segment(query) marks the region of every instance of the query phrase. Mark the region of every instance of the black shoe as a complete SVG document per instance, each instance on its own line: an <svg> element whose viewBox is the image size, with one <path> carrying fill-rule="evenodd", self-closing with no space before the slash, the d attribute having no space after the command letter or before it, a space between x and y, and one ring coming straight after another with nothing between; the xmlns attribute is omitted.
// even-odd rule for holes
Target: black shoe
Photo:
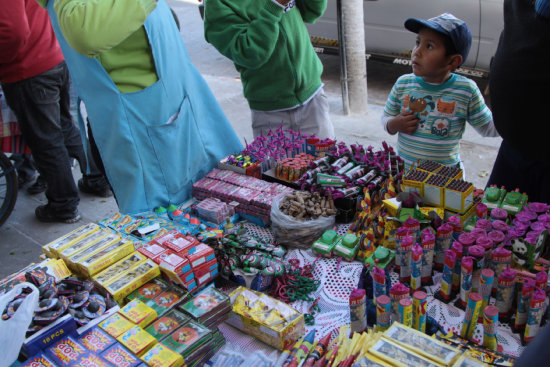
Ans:
<svg viewBox="0 0 550 367"><path fill-rule="evenodd" d="M85 177L78 180L78 187L81 192L92 195L105 198L112 196L113 194L107 181L103 178L96 180L92 184L92 179L88 179Z"/></svg>
<svg viewBox="0 0 550 367"><path fill-rule="evenodd" d="M44 222L57 222L66 223L70 224L78 222L81 218L81 216L77 209L71 212L65 213L60 213L53 211L49 205L40 205L35 210L35 214L38 220Z"/></svg>
<svg viewBox="0 0 550 367"><path fill-rule="evenodd" d="M24 177L20 175L18 175L18 188L20 189L24 187L27 184L33 181L34 180L36 175L31 177Z"/></svg>
<svg viewBox="0 0 550 367"><path fill-rule="evenodd" d="M27 188L27 192L32 195L34 195L46 191L48 186L46 181L41 177L43 176L38 176L38 177L33 185L32 185Z"/></svg>

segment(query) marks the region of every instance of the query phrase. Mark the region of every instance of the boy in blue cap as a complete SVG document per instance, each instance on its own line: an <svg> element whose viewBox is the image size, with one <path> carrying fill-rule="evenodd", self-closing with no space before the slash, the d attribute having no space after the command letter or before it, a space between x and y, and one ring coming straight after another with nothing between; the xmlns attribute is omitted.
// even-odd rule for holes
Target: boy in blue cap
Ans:
<svg viewBox="0 0 550 367"><path fill-rule="evenodd" d="M467 122L482 136L499 136L494 126L492 116L475 82L463 76L453 73L467 58L472 42L472 35L466 23L451 14L446 13L427 20L408 18L404 24L406 29L418 34L411 57L413 73L404 75L398 78L388 97L381 120L385 130L392 135L398 133L398 153L404 160L407 168L419 160L431 160L450 166L460 164L459 143Z"/></svg>

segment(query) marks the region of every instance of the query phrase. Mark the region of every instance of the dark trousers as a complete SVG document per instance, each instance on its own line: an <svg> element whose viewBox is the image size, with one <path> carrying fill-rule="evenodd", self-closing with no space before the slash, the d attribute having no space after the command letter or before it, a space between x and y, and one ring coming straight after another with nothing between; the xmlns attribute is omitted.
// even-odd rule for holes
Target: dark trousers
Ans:
<svg viewBox="0 0 550 367"><path fill-rule="evenodd" d="M46 195L49 204L53 210L61 213L76 211L79 201L78 191L73 178L70 161L70 157L77 159L84 174L86 168L86 160L79 130L73 122L70 112L69 75L65 62L63 62L53 68L34 77L17 82L2 85L8 105L14 112L18 120L23 137L31 150L39 171L48 184ZM97 174L97 168L93 167Z"/></svg>
<svg viewBox="0 0 550 367"><path fill-rule="evenodd" d="M511 147L504 139L502 142L489 179L487 185L496 185L499 187L504 186L509 192L518 188L522 192L527 193L529 202L542 202L550 204L550 164L545 164L531 158Z"/></svg>

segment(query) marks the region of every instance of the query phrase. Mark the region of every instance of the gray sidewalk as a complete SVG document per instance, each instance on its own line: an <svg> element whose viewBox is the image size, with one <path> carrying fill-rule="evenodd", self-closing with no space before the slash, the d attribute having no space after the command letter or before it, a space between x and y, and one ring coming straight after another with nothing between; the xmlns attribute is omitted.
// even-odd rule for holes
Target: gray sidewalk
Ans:
<svg viewBox="0 0 550 367"><path fill-rule="evenodd" d="M14 210L8 221L0 228L0 278L21 269L30 263L37 261L41 253L41 246L81 225L91 222L95 222L116 212L118 208L113 198L103 199L81 193L80 210L83 218L81 222L74 224L40 223L34 216L35 206L47 203L44 194L31 196L25 190L21 190ZM210 45L205 42L202 30L202 22L195 4L172 0L168 0L178 15L181 26L183 39L193 63L203 75L241 140L251 141L253 137L250 122L250 113L247 103L242 94L242 87L239 76L231 62L221 55ZM369 87L369 108L365 115L344 115L342 109L338 57L329 55L320 55L326 70L323 76L326 93L329 99L332 120L335 127L337 140L350 144L355 143L373 146L378 149L384 140L395 146L396 137L385 133L379 123L384 101L394 80L395 68L369 63L367 67ZM501 140L494 138L482 138L472 129L468 129L462 143L461 153L466 169L467 179L479 187L484 187ZM73 172L76 181L81 176L77 166ZM402 68L395 76L409 71Z"/></svg>

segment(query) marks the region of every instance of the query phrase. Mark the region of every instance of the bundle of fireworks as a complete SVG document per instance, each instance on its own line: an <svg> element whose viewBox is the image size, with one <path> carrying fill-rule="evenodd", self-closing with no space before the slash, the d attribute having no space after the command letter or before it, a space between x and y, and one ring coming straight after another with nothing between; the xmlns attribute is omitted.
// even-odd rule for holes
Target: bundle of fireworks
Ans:
<svg viewBox="0 0 550 367"><path fill-rule="evenodd" d="M179 310L185 313L193 319L209 328L214 328L227 319L231 310L231 305L229 301L229 297L213 287L208 287L198 293L185 303L178 306Z"/></svg>
<svg viewBox="0 0 550 367"><path fill-rule="evenodd" d="M384 141L383 150L375 152L370 146L366 149L360 145L351 145L349 150L344 143L340 143L332 150L330 154L311 162L308 170L297 182L303 190L317 191L324 195L331 193L334 199L353 197L361 193L363 187L374 188L381 185L390 175L397 176L401 169L399 164L401 160Z"/></svg>
<svg viewBox="0 0 550 367"><path fill-rule="evenodd" d="M305 153L300 153L291 158L285 158L276 162L275 169L275 176L280 179L291 182L297 181L306 172L309 165L311 161L315 160L315 157L309 154Z"/></svg>
<svg viewBox="0 0 550 367"><path fill-rule="evenodd" d="M215 250L216 256L221 265L221 275L249 288L261 291L269 287L274 276L278 276L284 273L284 264L283 260L286 250L282 247L260 239L244 234L230 234L221 238L211 239L209 243L212 245Z"/></svg>
<svg viewBox="0 0 550 367"><path fill-rule="evenodd" d="M227 323L239 329L280 350L286 349L296 341L299 337L305 333L305 329L304 316L292 307L284 303L266 295L240 286L229 295L232 306L232 310Z"/></svg>
<svg viewBox="0 0 550 367"><path fill-rule="evenodd" d="M225 221L229 217L233 216L235 214L235 210L234 206L228 204L218 199L214 198L206 198L198 203L195 207L199 216L199 217L216 224L219 224Z"/></svg>
<svg viewBox="0 0 550 367"><path fill-rule="evenodd" d="M253 216L268 222L272 201L283 193L293 190L277 183L271 183L248 176L240 175L234 172L215 169L209 173L205 177L193 184L192 192L194 197L201 200L210 197L217 198L228 203L234 201L240 204L235 209L237 213Z"/></svg>
<svg viewBox="0 0 550 367"><path fill-rule="evenodd" d="M251 156L242 154L236 155L232 154L218 161L218 168L226 170L233 171L239 174L259 178L261 178L262 170L262 166L261 162Z"/></svg>

